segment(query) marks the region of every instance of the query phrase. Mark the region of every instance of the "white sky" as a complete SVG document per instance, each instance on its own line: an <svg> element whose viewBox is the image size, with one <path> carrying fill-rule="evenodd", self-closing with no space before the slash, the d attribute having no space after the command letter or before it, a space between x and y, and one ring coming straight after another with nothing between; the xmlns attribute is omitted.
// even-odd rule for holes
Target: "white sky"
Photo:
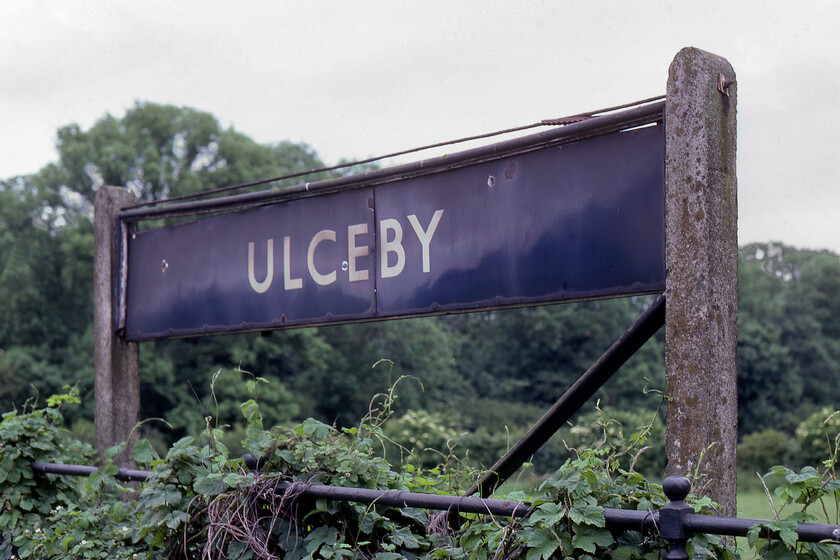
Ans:
<svg viewBox="0 0 840 560"><path fill-rule="evenodd" d="M107 112L119 117L138 100L189 106L212 113L221 122L263 143L287 140L309 143L327 163L361 158L638 100L664 93L669 62L682 46L695 46L726 57L736 69L738 82L739 243L781 241L800 248L840 250L840 0L794 1L587 1L523 2L505 1L261 1L145 2L4 0L0 5L0 178L30 173L57 159L54 143L57 128L74 122L87 129Z"/></svg>

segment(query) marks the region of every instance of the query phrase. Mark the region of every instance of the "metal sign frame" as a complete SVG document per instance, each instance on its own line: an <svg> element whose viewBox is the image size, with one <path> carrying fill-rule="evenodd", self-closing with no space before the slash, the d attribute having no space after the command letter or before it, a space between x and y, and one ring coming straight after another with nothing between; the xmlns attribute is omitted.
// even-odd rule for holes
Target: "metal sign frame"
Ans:
<svg viewBox="0 0 840 560"><path fill-rule="evenodd" d="M492 145L398 167L289 187L214 199L123 210L118 214L122 237L115 327L132 341L377 320L661 292L664 288L664 102L658 102ZM435 254L434 262L444 261L444 274L431 274L429 246L434 236L464 237L461 230L450 229L453 222L477 221L466 257L473 260L471 270L446 253ZM235 292L228 310L216 311L224 299L215 286L196 288L208 276L198 271L206 259L215 259L210 268L243 278L246 267L251 288ZM216 215L182 225L137 232L136 222L168 217ZM520 224L505 230L508 212L522 206ZM192 254L215 231L216 246L201 256ZM259 232L268 224L294 224L270 237ZM584 208L571 217L553 209L563 203ZM306 256L309 276L288 255ZM514 280L495 272L503 266L516 269ZM307 231L303 244L282 232ZM566 174L576 190L567 190L559 178ZM484 205L489 193L496 195L496 206ZM567 227L563 221L575 223L576 230L548 231ZM346 251L339 272L336 262L340 250ZM528 221L544 221L542 231ZM403 265L409 250L412 267ZM636 187L639 181L648 185L644 192ZM348 224L326 225L342 218ZM174 242L179 238L190 239L179 246ZM162 292L162 304L152 304ZM228 262L235 252L238 264Z"/></svg>

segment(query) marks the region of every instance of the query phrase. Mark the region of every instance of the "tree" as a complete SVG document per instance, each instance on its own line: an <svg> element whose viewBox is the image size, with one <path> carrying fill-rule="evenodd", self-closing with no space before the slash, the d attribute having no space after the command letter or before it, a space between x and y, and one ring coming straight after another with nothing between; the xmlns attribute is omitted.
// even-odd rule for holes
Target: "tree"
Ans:
<svg viewBox="0 0 840 560"><path fill-rule="evenodd" d="M624 298L617 299L485 313L462 317L460 323L464 344L459 359L459 373L472 384L478 397L509 400L550 406L600 357L633 322L650 302L650 298ZM631 361L598 394L611 403L639 404L646 377L660 389L664 383L664 369L661 343L654 339L644 348L642 361Z"/></svg>
<svg viewBox="0 0 840 560"><path fill-rule="evenodd" d="M797 362L793 359L789 347L782 342L789 322L786 318L785 306L796 271L785 259L783 247L771 244L754 244L741 249L739 253L739 309L738 364L739 434L743 435L771 428L792 432L798 422L795 411L801 403L803 387Z"/></svg>
<svg viewBox="0 0 840 560"><path fill-rule="evenodd" d="M837 379L840 372L840 300L837 296L840 291L840 257L829 253L803 253L792 254L790 260L797 272L797 277L791 281L785 308L785 326L781 341L790 349L792 358L798 366L803 385L803 396L814 405L835 405L840 399L840 384Z"/></svg>
<svg viewBox="0 0 840 560"><path fill-rule="evenodd" d="M366 413L372 396L386 391L402 377L397 389L396 411L404 412L411 409L425 409L435 412L447 407L467 390L455 368L460 336L451 330L445 317L400 320L325 328L320 330L325 340L334 351L327 377L305 379L305 387L311 387L320 395L317 412L329 421L339 421L342 425L355 422Z"/></svg>
<svg viewBox="0 0 840 560"><path fill-rule="evenodd" d="M770 428L791 432L795 428L798 421L794 414L801 400L803 382L797 371L795 362L791 357L789 349L781 344L779 329L774 325L747 319L740 321L738 337L738 363L739 433L742 435Z"/></svg>
<svg viewBox="0 0 840 560"><path fill-rule="evenodd" d="M141 200L154 200L324 166L308 146L284 142L273 145L261 145L233 129L222 130L214 116L194 109L139 102L120 119L107 114L86 131L74 123L58 130L59 161L45 166L35 175L10 179L0 184L0 297L4 304L0 308L0 397L4 410L33 394L32 384L39 392L52 392L67 384L80 384L83 395L90 393L93 380L92 361L92 260L93 254L92 205L97 188L103 184L122 185L134 191ZM278 360L305 370L320 367L300 358L294 346L303 335L292 335L272 341L256 337L181 341L143 345L143 416L162 416L197 393L200 400L208 396L210 375L220 366L234 368L248 359L255 358L276 383L264 394L287 405L274 419L289 419L297 409L283 384L283 367L277 367Z"/></svg>
<svg viewBox="0 0 840 560"><path fill-rule="evenodd" d="M86 131L74 124L59 128L57 145L59 153L59 162L45 166L31 181L51 205L63 207L68 215L89 211L97 189L103 184L125 186L134 192L141 201L155 200L322 167L322 163L308 146L284 142L273 145L261 145L233 129L222 129L214 116L191 108L139 102L120 119L107 114Z"/></svg>
<svg viewBox="0 0 840 560"><path fill-rule="evenodd" d="M32 394L30 382L44 393L61 389L63 384L79 384L83 396L92 393L92 206L97 188L105 184L127 186L144 202L324 167L309 146L285 142L265 146L232 129L223 130L214 116L194 109L139 102L121 118L106 114L87 131L74 123L58 130L59 159L34 175L4 182L0 194L0 295L7 304L0 309L0 396L5 409ZM285 422L296 416L316 414L331 421L353 422L366 411L372 393L387 390L387 375L379 368L371 376L371 365L382 357L393 357L402 373L419 376L431 388L450 380L455 342L432 323L421 322L287 331L268 337L252 334L142 343L141 348L141 416L169 418L176 429L169 437L179 437L194 420L215 412L210 386L214 373L223 370L214 389L216 396L242 397L231 393L242 368L271 382L260 392L267 422ZM432 401L421 392L411 388L403 402L424 405ZM237 412L221 406L216 421L234 423ZM306 176L309 181L328 176L322 173ZM89 417L92 406L80 413ZM427 348L441 349L437 356Z"/></svg>

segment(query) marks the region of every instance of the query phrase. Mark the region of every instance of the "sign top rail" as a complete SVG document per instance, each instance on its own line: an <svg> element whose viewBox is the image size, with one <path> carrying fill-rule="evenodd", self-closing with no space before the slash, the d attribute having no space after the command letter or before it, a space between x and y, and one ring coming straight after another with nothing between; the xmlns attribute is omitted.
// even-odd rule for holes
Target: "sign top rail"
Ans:
<svg viewBox="0 0 840 560"><path fill-rule="evenodd" d="M311 182L241 194L187 202L166 204L166 200L159 201L159 206L131 208L119 212L118 217L122 222L137 222L163 218L210 214L258 206L348 189L369 187L390 182L442 172L483 162L491 161L584 139L659 122L664 118L665 101L661 100L629 109L594 117L541 132L490 144L455 153L383 169L331 179Z"/></svg>

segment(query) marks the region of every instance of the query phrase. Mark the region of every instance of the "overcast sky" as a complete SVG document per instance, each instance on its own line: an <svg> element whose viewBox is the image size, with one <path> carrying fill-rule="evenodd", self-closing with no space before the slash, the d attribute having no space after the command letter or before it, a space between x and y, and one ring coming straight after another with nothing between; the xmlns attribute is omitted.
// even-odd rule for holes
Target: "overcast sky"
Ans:
<svg viewBox="0 0 840 560"><path fill-rule="evenodd" d="M57 128L74 122L87 129L107 112L119 117L138 100L189 106L212 113L221 122L265 144L285 140L309 143L327 163L362 158L628 102L665 93L668 65L682 46L695 46L726 57L736 69L738 86L739 243L779 241L805 249L840 249L840 0L794 1L584 1L528 2L471 1L199 2L114 2L3 0L0 4L0 178L32 173L56 159L55 136Z"/></svg>

